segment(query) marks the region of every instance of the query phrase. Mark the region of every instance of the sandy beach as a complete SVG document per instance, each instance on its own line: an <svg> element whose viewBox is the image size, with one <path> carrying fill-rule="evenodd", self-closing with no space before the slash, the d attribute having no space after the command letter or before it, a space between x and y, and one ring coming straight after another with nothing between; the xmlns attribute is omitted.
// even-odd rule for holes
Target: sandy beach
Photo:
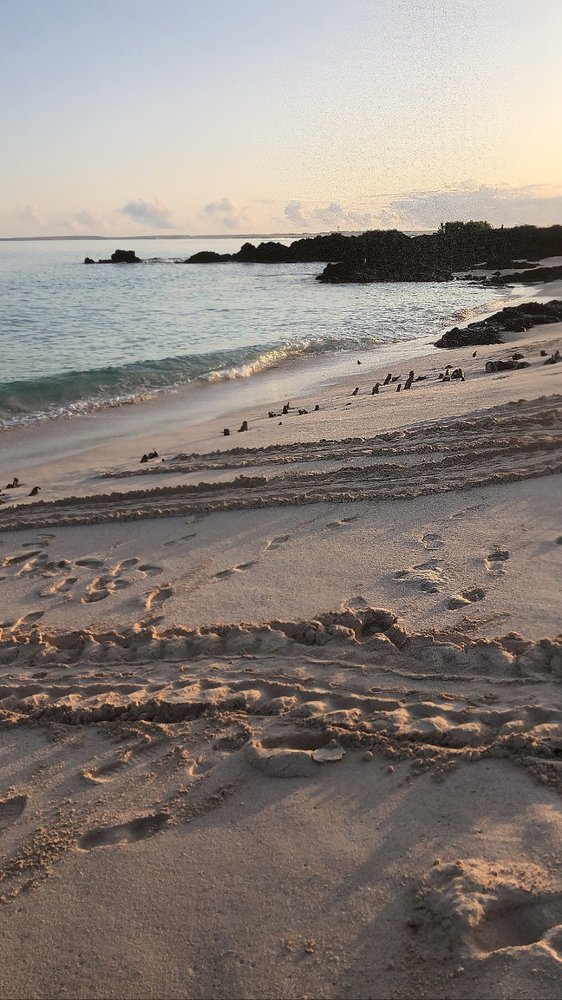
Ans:
<svg viewBox="0 0 562 1000"><path fill-rule="evenodd" d="M562 957L562 882L559 865L562 725L560 603L562 580L562 364L543 364L562 343L562 323L507 335L505 345L421 352L395 359L350 354L347 372L283 395L274 374L246 386L192 419L185 397L4 435L0 472L3 484L19 479L0 507L0 925L4 948L0 984L1 997L167 998L558 998ZM374 384L412 369L424 377L408 391ZM486 373L485 362L510 358L522 353L529 368ZM463 368L465 380L438 380L446 365ZM562 298L561 285L549 285L543 297Z"/></svg>

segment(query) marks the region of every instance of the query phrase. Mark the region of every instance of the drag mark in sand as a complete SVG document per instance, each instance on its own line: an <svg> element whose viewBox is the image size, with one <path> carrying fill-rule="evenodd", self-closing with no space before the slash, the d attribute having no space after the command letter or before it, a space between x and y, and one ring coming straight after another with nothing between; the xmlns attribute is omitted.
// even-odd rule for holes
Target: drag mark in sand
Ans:
<svg viewBox="0 0 562 1000"><path fill-rule="evenodd" d="M0 749L3 754L19 741L6 778L13 790L0 803L0 829L6 838L0 869L0 903L40 884L68 852L94 849L135 851L139 843L218 808L258 771L272 780L319 781L345 757L363 768L374 758L409 768L410 781L425 773L439 781L458 764L503 757L523 767L551 790L562 790L558 759L562 742L562 711L558 691L562 670L562 638L530 641L513 632L493 640L474 639L461 627L416 633L406 631L389 609L373 608L359 595L339 609L304 620L157 629L155 620L113 630L92 628L63 632L34 628L30 622L0 634ZM559 902L539 894L521 901L523 919L555 944L549 907ZM491 907L470 940L512 941L511 924ZM424 895L420 923L434 920L443 896L451 913L450 875L444 873L442 896ZM153 594L167 600L173 590L167 583ZM34 797L28 800L22 786L33 781ZM428 881L429 893L441 887Z"/></svg>
<svg viewBox="0 0 562 1000"><path fill-rule="evenodd" d="M405 499L528 479L562 472L562 414L560 395L506 404L475 415L415 425L405 430L388 432L375 437L271 446L257 449L242 448L171 460L179 471L192 471L194 461L199 472L244 468L250 471L230 479L71 498L0 509L0 525L6 530L63 525L74 525L169 516L192 516L192 522L215 511L330 502L381 501ZM420 542L430 550L440 547L440 539L428 537ZM277 461L285 466L280 474L270 469Z"/></svg>

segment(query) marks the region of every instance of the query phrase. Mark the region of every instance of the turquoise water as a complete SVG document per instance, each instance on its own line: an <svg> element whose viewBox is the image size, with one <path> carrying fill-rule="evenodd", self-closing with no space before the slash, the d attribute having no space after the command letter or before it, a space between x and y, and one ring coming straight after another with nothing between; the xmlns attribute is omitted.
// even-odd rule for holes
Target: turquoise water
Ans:
<svg viewBox="0 0 562 1000"><path fill-rule="evenodd" d="M445 328L496 307L490 290L464 283L400 283L330 286L314 281L323 264L250 264L184 265L176 262L203 249L234 253L244 241L239 238L230 240L66 241L0 243L0 345L3 363L0 373L0 428L65 417L134 402L190 385L245 378L313 356L324 358L342 351L369 350L385 345L436 336ZM83 266L84 257L107 257L118 247L134 250L146 262L141 265Z"/></svg>

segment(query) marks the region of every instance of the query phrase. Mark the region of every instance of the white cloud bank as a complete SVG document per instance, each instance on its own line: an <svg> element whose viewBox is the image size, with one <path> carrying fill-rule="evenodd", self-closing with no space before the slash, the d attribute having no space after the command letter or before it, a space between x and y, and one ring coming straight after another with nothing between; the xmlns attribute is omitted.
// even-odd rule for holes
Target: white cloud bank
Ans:
<svg viewBox="0 0 562 1000"><path fill-rule="evenodd" d="M162 202L158 199L150 201L141 198L136 200L132 200L128 202L119 210L121 214L125 215L136 223L158 229L174 229L175 227L172 221L170 209Z"/></svg>
<svg viewBox="0 0 562 1000"><path fill-rule="evenodd" d="M244 213L239 211L229 197L223 197L222 199L205 204L199 212L199 218L211 222L213 228L217 227L222 230L226 229L234 232L239 231L247 227L248 223Z"/></svg>
<svg viewBox="0 0 562 1000"><path fill-rule="evenodd" d="M409 192L395 196L385 196L386 205L377 212L377 223L383 228L428 229L437 228L441 221L457 221L484 220L496 227L503 225L507 227L527 224L539 226L546 226L562 223L562 186L540 184L516 188L494 187L477 185L469 180L450 188L432 191Z"/></svg>
<svg viewBox="0 0 562 1000"><path fill-rule="evenodd" d="M332 202L324 207L316 207L305 210L303 204L296 200L292 200L285 207L283 214L284 222L289 222L298 229L308 229L316 231L330 229L355 230L365 230L373 226L374 219L373 213L368 212L359 212L347 209L337 202Z"/></svg>

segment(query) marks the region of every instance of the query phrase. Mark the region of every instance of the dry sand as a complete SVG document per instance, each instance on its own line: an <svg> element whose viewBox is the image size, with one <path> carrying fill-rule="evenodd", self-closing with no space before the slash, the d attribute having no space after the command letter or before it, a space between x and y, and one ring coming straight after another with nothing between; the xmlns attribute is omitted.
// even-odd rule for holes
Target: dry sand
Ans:
<svg viewBox="0 0 562 1000"><path fill-rule="evenodd" d="M562 564L562 365L544 366L540 351L562 347L562 325L535 328L500 347L426 354L400 366L429 376L407 392L391 387L372 397L370 387L386 373L374 359L350 360L349 377L293 404L290 414L270 419L263 405L185 428L179 414L153 438L129 436L73 450L70 430L56 462L48 461L50 428L16 468L17 439L7 438L0 476L42 486L41 499L27 497L28 487L5 492L0 515L0 921L3 946L1 997L330 998L554 998L560 995L562 908L560 788L562 641L560 635ZM484 375L485 360L509 357L516 347L532 364L525 370ZM466 381L441 384L435 376L449 363L465 368ZM138 457L154 446L159 458L141 465Z"/></svg>

